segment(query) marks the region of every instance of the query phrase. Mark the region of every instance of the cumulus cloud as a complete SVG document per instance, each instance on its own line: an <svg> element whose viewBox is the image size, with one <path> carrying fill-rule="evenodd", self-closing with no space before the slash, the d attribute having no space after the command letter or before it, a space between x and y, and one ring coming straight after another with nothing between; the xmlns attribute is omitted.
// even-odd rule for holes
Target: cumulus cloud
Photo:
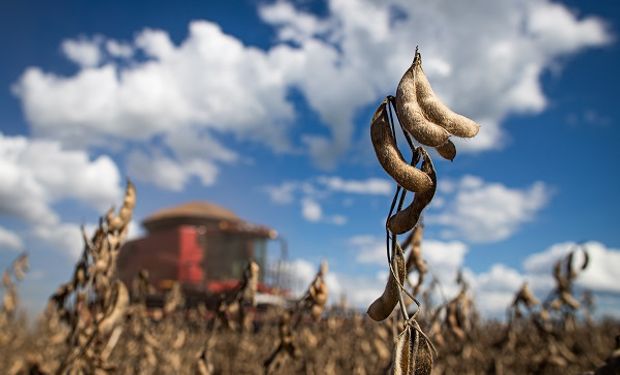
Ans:
<svg viewBox="0 0 620 375"><path fill-rule="evenodd" d="M19 218L27 225L31 226L31 232L35 237L52 243L61 248L75 248L76 238L81 240L77 225L62 223L60 218L53 208L53 204L66 200L78 201L100 212L107 209L120 199L122 193L120 185L120 174L114 162L108 156L100 156L91 160L86 152L64 149L58 141L33 140L20 136L7 136L0 133L0 215Z"/></svg>
<svg viewBox="0 0 620 375"><path fill-rule="evenodd" d="M461 148L475 151L501 147L505 137L500 126L502 120L511 113L535 113L544 109L547 101L541 86L540 77L544 70L557 63L558 58L578 51L586 47L600 46L610 42L611 38L604 22L597 17L581 17L563 5L545 0L529 1L526 5L515 1L499 3L491 0L459 5L446 1L419 4L401 0L384 2L332 0L328 2L328 15L321 18L291 7L289 3L280 1L260 7L261 17L278 29L280 39L296 41L300 47L296 50L280 48L278 58L290 60L289 72L304 92L310 104L320 115L332 133L332 137L312 136L305 139L310 151L322 165L327 165L348 147L353 130L352 117L356 110L391 92L403 71L410 64L415 43L421 46L427 72L438 94L454 109L479 121L484 126L477 138L463 144ZM459 32L446 32L446 25L450 25L450 30Z"/></svg>
<svg viewBox="0 0 620 375"><path fill-rule="evenodd" d="M348 245L353 249L355 249L356 261L361 263L376 264L383 264L387 263L386 242L385 238L383 238L371 235L359 235L351 237L348 241Z"/></svg>
<svg viewBox="0 0 620 375"><path fill-rule="evenodd" d="M304 13L299 11L289 2L279 1L272 4L259 7L259 14L262 19L268 23L277 27L278 35L278 39L282 41L292 41L301 43L312 37L319 36L329 31L332 26L329 21L320 19L310 14Z"/></svg>
<svg viewBox="0 0 620 375"><path fill-rule="evenodd" d="M10 230L0 226L0 249L5 250L9 250L18 251L23 249L24 245L21 239L17 234Z"/></svg>
<svg viewBox="0 0 620 375"><path fill-rule="evenodd" d="M297 196L311 197L315 199L322 199L334 194L345 194L349 195L353 194L366 195L388 195L393 193L393 185L389 180L380 178L354 179L345 179L339 176L330 176L324 175L301 181L285 181L278 185L272 185L261 188L267 194L274 203L281 204L287 204L293 202Z"/></svg>
<svg viewBox="0 0 620 375"><path fill-rule="evenodd" d="M455 282L458 272L464 265L465 257L469 250L467 245L459 241L442 241L429 239L424 241L422 245L422 250L424 254L424 258L432 271L432 276L437 278L441 282L444 287L444 291L450 294L455 294L457 291Z"/></svg>
<svg viewBox="0 0 620 375"><path fill-rule="evenodd" d="M134 48L130 45L126 43L119 42L112 39L110 39L105 42L105 47L107 52L110 56L119 58L123 58L127 59L132 57L134 53Z"/></svg>
<svg viewBox="0 0 620 375"><path fill-rule="evenodd" d="M183 163L160 154L151 155L138 151L129 154L127 158L127 172L137 180L151 183L163 189L174 191L181 191L191 177L197 177L204 186L210 186L215 182L218 172L217 167L211 162L200 158L188 159Z"/></svg>
<svg viewBox="0 0 620 375"><path fill-rule="evenodd" d="M273 185L262 187L261 190L269 196L272 202L279 204L289 204L299 200L302 210L302 216L307 220L313 222L325 222L338 225L344 225L347 221L347 217L339 214L324 216L320 201L325 199L335 194L340 194L385 195L390 194L393 188L392 183L385 179L378 178L356 179L345 179L339 176L328 176L324 175L301 181L285 181L278 185Z"/></svg>
<svg viewBox="0 0 620 375"><path fill-rule="evenodd" d="M0 133L0 214L8 214L17 216L30 222L43 224L57 221L57 217L50 207L52 203L65 199L75 199L83 202L98 210L106 209L121 196L120 175L115 163L108 156L100 156L91 161L86 152L63 149L59 142L43 140L30 140L22 136L6 136Z"/></svg>
<svg viewBox="0 0 620 375"><path fill-rule="evenodd" d="M15 91L22 100L26 115L37 134L58 138L63 141L94 142L111 137L142 140L158 135L189 130L194 126L232 132L237 135L259 139L275 148L287 147L282 134L284 130L283 120L291 119L293 114L291 105L285 101L285 84L278 71L269 66L267 54L263 51L245 46L238 40L223 33L217 24L204 21L195 21L190 24L188 38L179 45L173 44L168 33L160 30L146 29L137 36L133 45L147 55L147 60L124 67L108 60L97 69L83 69L73 76L65 77L45 72L35 67L28 68L15 86Z"/></svg>
<svg viewBox="0 0 620 375"><path fill-rule="evenodd" d="M90 40L83 38L81 39L68 39L63 41L61 45L61 49L64 55L70 60L84 68L89 68L97 66L103 58L97 38Z"/></svg>
<svg viewBox="0 0 620 375"><path fill-rule="evenodd" d="M298 183L294 182L284 182L279 185L266 186L262 189L269 197L271 201L277 204L291 204L294 200L294 194L298 187Z"/></svg>
<svg viewBox="0 0 620 375"><path fill-rule="evenodd" d="M34 226L32 229L32 235L40 241L54 249L68 255L71 259L76 259L80 256L83 246L82 236L79 225L74 223L58 223L52 226Z"/></svg>
<svg viewBox="0 0 620 375"><path fill-rule="evenodd" d="M308 197L304 197L300 202L301 206L301 210L302 216L307 221L316 223L321 222L338 225L342 225L347 222L347 218L341 215L337 215L325 216L322 209L321 205L317 201L312 198Z"/></svg>
<svg viewBox="0 0 620 375"><path fill-rule="evenodd" d="M586 48L604 45L612 40L605 24L600 18L580 16L563 5L545 0L533 0L526 3L486 0L476 4L458 5L448 1L418 4L400 0L384 2L330 0L323 18L301 11L287 1L259 5L259 14L263 21L273 26L279 38L267 49L254 48L224 32L213 22L197 21L190 23L188 36L177 45L164 30L144 29L133 41L121 42L103 37L64 41L62 48L66 56L82 67L73 75L63 76L34 67L27 68L14 87L35 135L52 137L64 143L89 145L128 140L148 143L159 138L180 164L193 164L195 159L177 156L184 148L172 139L174 135L199 130L198 134L231 133L235 138L260 143L277 152L291 151L301 144L319 166L329 169L348 151L355 135L355 115L393 90L401 74L411 62L415 43L421 46L427 72L438 94L453 108L479 121L483 126L478 137L463 144L461 150L482 150L500 147L505 136L499 124L511 113L535 113L544 109L547 101L541 86L541 73L562 58ZM325 137L323 129L305 129L299 140L291 140L288 131L295 118L294 106L287 94L291 88L297 88L331 133ZM225 147L205 147L199 158L208 161L233 158ZM445 32L447 25L458 32ZM129 59L131 63L120 63L119 59Z"/></svg>
<svg viewBox="0 0 620 375"><path fill-rule="evenodd" d="M315 201L310 198L305 198L301 200L302 210L302 215L307 221L315 222L319 221L322 217L322 209L320 205Z"/></svg>
<svg viewBox="0 0 620 375"><path fill-rule="evenodd" d="M157 138L161 139L166 151L174 157L181 170L191 170L206 185L211 184L214 173L203 174L194 171L208 164L209 169L217 169L215 162L236 162L237 154L214 140L214 133L229 133L240 139L262 143L279 153L291 148L286 132L294 116L293 107L286 99L287 86L281 72L271 63L267 52L251 47L244 46L242 42L222 32L216 24L204 21L190 23L188 38L179 45L173 43L166 31L147 29L142 31L130 45L107 39L105 47L111 56L131 58L134 50L140 50L147 59L128 64L105 58L97 65L82 69L72 76L61 76L33 67L27 69L14 87L14 92L21 98L25 114L36 136L52 138L67 144L82 146L105 145L129 140L146 144ZM178 190L178 180L174 183L158 185ZM89 47L101 49L104 43L90 43ZM178 179L185 183L188 179Z"/></svg>
<svg viewBox="0 0 620 375"><path fill-rule="evenodd" d="M551 193L550 188L542 182L536 182L529 187L524 189L508 187L500 183L493 183L487 182L478 177L466 175L455 184L449 184L449 188L442 190L446 193L443 197L447 202L441 206L440 212L428 214L426 219L430 223L436 223L447 226L446 237L456 236L472 242L491 242L500 241L509 237L519 230L522 225L532 221L541 209L548 203Z"/></svg>
<svg viewBox="0 0 620 375"><path fill-rule="evenodd" d="M355 194L386 195L392 194L394 189L393 183L388 180L380 178L371 178L364 180L346 180L337 176L320 176L317 180L319 184L323 185L329 190L339 192Z"/></svg>
<svg viewBox="0 0 620 375"><path fill-rule="evenodd" d="M516 292L522 285L525 281L526 277L518 271L501 263L491 265L489 270L477 274L468 269L466 270L465 275L473 291L477 306L486 316L500 317L506 310L512 301Z"/></svg>

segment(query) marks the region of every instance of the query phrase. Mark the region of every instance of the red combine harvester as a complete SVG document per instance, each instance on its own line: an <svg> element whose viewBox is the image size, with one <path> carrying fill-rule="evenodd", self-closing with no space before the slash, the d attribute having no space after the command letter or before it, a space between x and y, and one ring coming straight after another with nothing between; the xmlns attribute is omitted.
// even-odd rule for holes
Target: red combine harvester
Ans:
<svg viewBox="0 0 620 375"><path fill-rule="evenodd" d="M206 202L191 202L181 205L160 210L145 219L142 223L147 232L145 237L129 241L121 249L118 260L118 268L120 277L127 285L131 284L141 270L148 270L150 282L157 292L149 297L148 304L154 307L163 305L163 296L177 282L181 285L188 307L204 302L213 308L219 294L235 289L249 260L254 259L261 268L257 299L258 303L274 304L284 303L285 281L280 273L282 263L286 258L286 242L273 229L245 222L232 212L220 206ZM278 241L279 256L273 260L268 257L270 246L274 241Z"/></svg>

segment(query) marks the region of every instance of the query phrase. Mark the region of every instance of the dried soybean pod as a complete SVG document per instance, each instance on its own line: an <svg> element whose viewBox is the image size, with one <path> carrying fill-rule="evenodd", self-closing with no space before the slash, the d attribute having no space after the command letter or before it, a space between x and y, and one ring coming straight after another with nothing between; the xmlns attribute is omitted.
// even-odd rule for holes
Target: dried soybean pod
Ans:
<svg viewBox="0 0 620 375"><path fill-rule="evenodd" d="M395 106L398 119L402 126L417 140L421 143L428 146L435 147L442 145L447 141L450 135L444 128L428 120L418 102L416 91L417 87L416 82L416 73L415 69L418 54L412 64L402 77L397 88L395 100Z"/></svg>
<svg viewBox="0 0 620 375"><path fill-rule="evenodd" d="M135 207L136 199L136 191L135 186L128 178L127 182L126 193L124 199L123 206L125 206L133 209Z"/></svg>
<svg viewBox="0 0 620 375"><path fill-rule="evenodd" d="M577 276L576 272L573 268L573 260L575 252L571 251L568 255L566 262L565 274L566 274L568 278L573 279Z"/></svg>
<svg viewBox="0 0 620 375"><path fill-rule="evenodd" d="M427 338L420 334L419 337L419 345L416 357L414 372L415 375L430 375L432 370L433 364L433 353L430 342L427 339Z"/></svg>
<svg viewBox="0 0 620 375"><path fill-rule="evenodd" d="M423 225L419 224L420 225L416 225L411 234L411 250L407 258L406 265L408 275L412 271L414 267L420 271L426 272L426 265L422 259L421 250L421 246L423 235Z"/></svg>
<svg viewBox="0 0 620 375"><path fill-rule="evenodd" d="M475 136L479 130L479 125L472 120L464 116L458 114L449 109L435 94L422 68L421 54L417 51L412 68L414 72L416 86L415 91L418 103L424 114L429 120L445 129L449 133L459 137L470 138Z"/></svg>
<svg viewBox="0 0 620 375"><path fill-rule="evenodd" d="M392 375L412 375L415 364L415 354L413 344L417 345L417 339L416 341L413 336L419 333L413 329L413 333L411 327L407 326L405 328L397 337L394 350L394 359L392 365Z"/></svg>
<svg viewBox="0 0 620 375"><path fill-rule="evenodd" d="M435 148L439 155L448 160L453 161L456 156L456 148L454 144L454 143L449 140L447 142L442 145Z"/></svg>
<svg viewBox="0 0 620 375"><path fill-rule="evenodd" d="M394 347L394 361L392 364L392 375L407 375L411 374L411 363L412 359L411 346L411 328L407 326L396 338L396 344Z"/></svg>
<svg viewBox="0 0 620 375"><path fill-rule="evenodd" d="M587 267L589 263L589 255L587 251L585 250L583 250L584 255L584 259L581 268L581 270L585 270Z"/></svg>
<svg viewBox="0 0 620 375"><path fill-rule="evenodd" d="M391 271L383 294L372 303L367 310L367 314L375 321L381 321L387 318L392 312L397 303L398 303L400 291L398 283ZM400 245L396 244L396 250L392 260L392 266L402 286L406 277L406 273L404 256Z"/></svg>
<svg viewBox="0 0 620 375"><path fill-rule="evenodd" d="M385 99L374 113L371 124L371 138L377 158L384 169L399 185L408 190L414 192L420 192L425 191L431 188L433 184L430 177L418 169L406 162L397 147L390 128L387 115L388 108L387 103L387 99Z"/></svg>
<svg viewBox="0 0 620 375"><path fill-rule="evenodd" d="M394 234L401 234L406 232L415 227L423 210L431 201L435 193L437 180L435 170L430 157L426 151L422 148L420 149L423 159L421 170L431 178L433 184L431 189L415 194L413 201L408 207L398 212L388 219L388 229Z"/></svg>
<svg viewBox="0 0 620 375"><path fill-rule="evenodd" d="M580 307L580 303L568 292L564 291L560 293L560 298L565 304L570 306L571 308L576 309Z"/></svg>
<svg viewBox="0 0 620 375"><path fill-rule="evenodd" d="M126 287L121 281L117 280L113 287L114 296L115 294L114 302L104 317L99 323L97 328L101 333L106 334L110 332L114 327L123 317L127 309L129 302L129 295Z"/></svg>

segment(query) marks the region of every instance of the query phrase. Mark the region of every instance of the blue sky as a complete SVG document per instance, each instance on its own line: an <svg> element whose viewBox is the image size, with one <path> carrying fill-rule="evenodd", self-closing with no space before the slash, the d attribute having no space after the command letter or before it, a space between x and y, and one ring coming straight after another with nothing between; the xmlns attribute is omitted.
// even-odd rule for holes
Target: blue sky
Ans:
<svg viewBox="0 0 620 375"><path fill-rule="evenodd" d="M384 2L333 0L326 2L170 2L72 1L57 2L5 1L0 6L0 46L5 52L0 62L0 264L8 264L20 249L29 249L34 269L22 289L25 303L36 310L57 284L67 278L80 247L78 224L92 224L104 209L118 200L126 174L136 182L139 194L134 235L139 235L139 221L159 207L202 198L226 206L247 220L272 226L288 239L292 268L303 285L322 258L331 261L331 291L348 294L352 303L361 307L381 291L385 270L382 257L382 224L394 189L374 158L368 135L369 117L385 95L391 94L420 44L425 69L434 88L451 107L483 125L479 137L458 144L459 154L453 163L437 161L439 192L427 215L425 256L449 292L456 269L464 267L484 312L500 313L514 291L527 279L542 298L549 288L549 266L576 241L590 241L594 262L578 285L596 290L602 312L620 312L620 238L617 233L620 181L614 161L620 158L617 97L619 52L616 33L620 10L616 2L480 1L467 3L390 1Z"/></svg>

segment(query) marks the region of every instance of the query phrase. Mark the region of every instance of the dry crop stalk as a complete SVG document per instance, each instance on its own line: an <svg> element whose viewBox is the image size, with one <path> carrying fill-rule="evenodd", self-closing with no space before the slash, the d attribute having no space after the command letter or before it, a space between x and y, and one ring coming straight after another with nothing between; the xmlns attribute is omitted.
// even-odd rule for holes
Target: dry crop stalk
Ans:
<svg viewBox="0 0 620 375"><path fill-rule="evenodd" d="M589 262L589 256L587 250L584 245L579 244L564 258L557 261L554 266L553 271L553 276L556 283L555 288L545 302L545 308L553 310L560 310L564 309L572 312L580 307L578 300L572 294L572 285L578 274L573 267L573 260L577 251L581 250L584 255L584 261L580 267L580 271L586 270Z"/></svg>
<svg viewBox="0 0 620 375"><path fill-rule="evenodd" d="M104 373L114 370L114 366L110 365L102 354L112 350L111 344L118 341L117 335L111 335L115 326L123 321L129 302L129 295L126 287L116 276L116 259L121 246L127 234L136 200L135 185L128 181L122 206L117 215L112 207L100 222L92 237L88 238L83 229L84 247L82 255L75 268L73 280L61 286L57 292L51 297L48 311L61 317L71 327L66 339L68 350L56 372L58 374L77 372L95 372ZM67 307L66 303L73 294L74 300L73 307Z"/></svg>
<svg viewBox="0 0 620 375"><path fill-rule="evenodd" d="M328 265L327 261L322 261L318 271L305 293L298 302L296 307L298 318L295 325L299 324L303 312L307 310L315 321L319 319L325 308L328 298L328 287L325 278L328 271Z"/></svg>
<svg viewBox="0 0 620 375"><path fill-rule="evenodd" d="M238 325L242 331L249 329L252 322L252 315L250 311L255 305L255 297L258 286L260 267L254 260L250 260L245 269L238 287L231 292L227 293L221 295L217 306L217 322L222 324L229 329L233 329ZM236 323L231 319L231 315L236 313L238 318Z"/></svg>
<svg viewBox="0 0 620 375"><path fill-rule="evenodd" d="M4 290L4 293L0 307L0 345L7 343L11 340L11 336L8 331L8 326L14 323L15 314L19 307L19 301L16 284L23 279L29 268L28 256L27 253L22 253L12 262L11 266L4 271L2 278L2 286Z"/></svg>
<svg viewBox="0 0 620 375"><path fill-rule="evenodd" d="M155 333L153 324L147 310L147 298L150 293L151 286L149 282L149 271L142 269L132 283L132 304L129 310L129 322L127 331L125 337L129 341L128 352L134 359L132 367L133 372L143 374L153 373L158 366L159 360L157 353L159 349L159 343L154 337Z"/></svg>
<svg viewBox="0 0 620 375"><path fill-rule="evenodd" d="M280 327L279 325L280 339L278 345L272 353L264 362L264 368L265 374L271 374L278 370L283 364L287 357L296 358L299 356L299 350L295 344L292 332L298 327L303 318L304 314L308 313L315 322L319 320L324 310L329 297L327 284L325 279L328 271L328 265L327 261L322 261L316 274L305 293L298 300L289 310L284 311L280 318ZM305 337L309 342L316 341L316 339L306 331ZM303 363L307 364L305 358Z"/></svg>
<svg viewBox="0 0 620 375"><path fill-rule="evenodd" d="M530 289L526 281L516 293L512 303L507 310L507 325L505 328L503 336L493 345L499 348L502 352L515 350L514 349L516 342L516 330L518 322L524 317L520 306L525 306L525 308L531 317L535 319L535 313L533 309L540 304ZM502 365L497 357L494 364L496 367Z"/></svg>
<svg viewBox="0 0 620 375"><path fill-rule="evenodd" d="M472 307L474 303L468 294L468 286L463 277L460 270L457 277L457 282L461 287L459 293L453 298L437 309L432 320L433 324L432 333L440 333L439 326L439 317L443 312L444 316L444 325L451 334L460 341L463 342L467 339L467 334L472 326L474 312Z"/></svg>
<svg viewBox="0 0 620 375"><path fill-rule="evenodd" d="M615 336L615 348L609 356L605 361L605 364L596 369L592 374L595 375L605 375L620 374L620 335Z"/></svg>
<svg viewBox="0 0 620 375"><path fill-rule="evenodd" d="M415 269L418 274L418 279L415 286L413 286L412 294L415 298L421 289L425 276L428 271L428 267L422 256L423 223L419 223L411 232L402 245L401 243L401 248L406 249L410 244L411 248L406 261L406 269L408 275Z"/></svg>
<svg viewBox="0 0 620 375"><path fill-rule="evenodd" d="M293 341L291 322L291 315L287 310L281 317L279 328L279 342L276 348L270 356L263 362L264 372L266 375L275 373L278 369L282 367L287 358L296 358L299 356L299 352Z"/></svg>
<svg viewBox="0 0 620 375"><path fill-rule="evenodd" d="M509 326L511 325L513 320L521 318L523 314L520 306L524 306L526 310L530 313L532 313L533 308L539 305L540 303L534 295L530 289L527 282L525 282L515 295L513 301L508 310L508 318Z"/></svg>
<svg viewBox="0 0 620 375"><path fill-rule="evenodd" d="M428 351L431 361L422 369L418 369L415 364L419 357L425 354L419 350L419 336L424 336L425 347L433 346L421 330L415 319L420 308L420 304L415 298L427 270L419 252L419 246L410 253L411 264L418 269L419 279L413 296L403 287L408 271L401 246L397 242L397 236L416 229L423 211L433 198L437 185L436 173L430 155L423 147L415 147L412 138L424 145L435 147L440 155L446 159L453 160L456 154L456 147L449 139L450 135L471 138L478 133L479 125L467 118L453 112L441 102L434 93L423 71L421 56L416 47L415 58L399 82L395 97L389 96L379 105L371 120L370 135L377 158L382 167L398 184L386 222L386 247L389 270L387 285L382 295L369 306L368 315L375 320L383 320L389 316L398 303L402 317L405 322L404 329L398 337L395 350L397 354L392 369L393 374L422 374L430 373L432 366L432 351ZM392 117L393 106L400 126L413 155L411 164L407 164L398 148L394 127L395 121ZM409 297L419 307L410 319L403 296ZM407 191L415 193L412 203L403 210L403 205ZM419 170L416 165L421 158L423 162ZM464 294L459 298L459 303L464 304Z"/></svg>

